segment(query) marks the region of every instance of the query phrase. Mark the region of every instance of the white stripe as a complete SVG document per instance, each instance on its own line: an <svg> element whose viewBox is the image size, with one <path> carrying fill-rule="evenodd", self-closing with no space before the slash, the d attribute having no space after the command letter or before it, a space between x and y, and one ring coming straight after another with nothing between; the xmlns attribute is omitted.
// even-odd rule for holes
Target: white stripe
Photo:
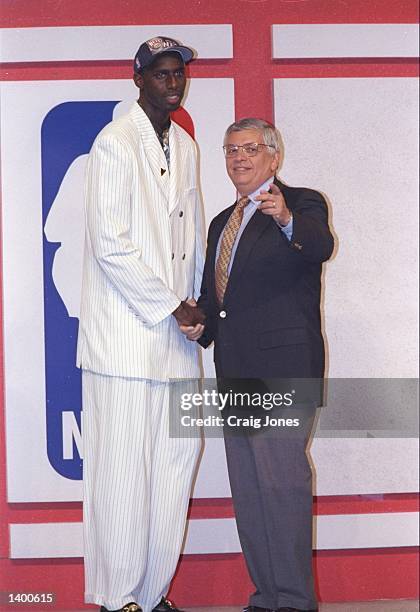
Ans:
<svg viewBox="0 0 420 612"><path fill-rule="evenodd" d="M418 532L419 512L407 512L405 513L388 513L341 515L325 515L316 517L316 540L313 548L321 550L357 549L410 547L418 545ZM50 523L46 524L10 524L10 558L46 558L82 556L82 525L74 523ZM184 554L203 554L234 553L241 552L234 519L197 519L189 521L187 537Z"/></svg>
<svg viewBox="0 0 420 612"><path fill-rule="evenodd" d="M10 558L14 559L23 558L46 558L79 557L83 556L83 528L82 523L50 523L46 524L10 524Z"/></svg>
<svg viewBox="0 0 420 612"><path fill-rule="evenodd" d="M232 43L232 26L228 24L208 24L198 25L109 26L51 27L27 28L5 28L0 30L0 35L2 42L0 50L0 61L5 62L79 61L108 60L132 60L141 42L158 35L166 35L174 38L196 50L199 58L229 58L233 56Z"/></svg>
<svg viewBox="0 0 420 612"><path fill-rule="evenodd" d="M417 546L419 535L419 512L408 512L407 513L339 515L321 516L317 518L317 543L316 547L318 550L339 549L377 548L387 548L411 546Z"/></svg>
<svg viewBox="0 0 420 612"><path fill-rule="evenodd" d="M319 24L273 25L273 58L278 59L291 58L384 57L417 57L419 52L419 28L417 24Z"/></svg>

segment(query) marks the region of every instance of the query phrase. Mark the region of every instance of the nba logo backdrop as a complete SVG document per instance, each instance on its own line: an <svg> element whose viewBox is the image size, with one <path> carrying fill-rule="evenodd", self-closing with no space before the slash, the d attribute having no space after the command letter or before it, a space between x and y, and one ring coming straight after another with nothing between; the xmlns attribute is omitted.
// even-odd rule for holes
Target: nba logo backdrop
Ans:
<svg viewBox="0 0 420 612"><path fill-rule="evenodd" d="M4 163L3 178L9 176L13 200L3 211L4 231L3 243L5 278L5 332L7 383L6 396L8 436L20 442L8 446L8 501L71 501L81 499L82 445L81 377L75 363L84 239L84 175L87 155L97 134L109 121L128 110L139 93L130 80L112 81L79 81L6 84L3 91L3 146L11 163ZM177 120L196 137L208 141L201 153L203 189L218 177L220 197L229 202L233 195L221 163L215 168L215 154L222 160L221 144L224 129L233 119L233 88L231 79L199 79L190 83L185 109L177 113ZM26 99L31 99L31 113L25 111ZM212 116L211 122L200 120Z"/></svg>

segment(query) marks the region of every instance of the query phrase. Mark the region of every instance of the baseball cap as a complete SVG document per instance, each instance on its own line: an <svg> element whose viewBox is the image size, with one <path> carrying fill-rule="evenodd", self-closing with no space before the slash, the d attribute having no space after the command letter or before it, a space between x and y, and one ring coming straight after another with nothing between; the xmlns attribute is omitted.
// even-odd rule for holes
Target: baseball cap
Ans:
<svg viewBox="0 0 420 612"><path fill-rule="evenodd" d="M184 62L187 63L194 57L194 52L191 48L184 46L174 39L162 36L158 36L148 40L141 44L134 58L134 72L138 72L145 67L151 64L158 55L165 52L176 52L180 54Z"/></svg>

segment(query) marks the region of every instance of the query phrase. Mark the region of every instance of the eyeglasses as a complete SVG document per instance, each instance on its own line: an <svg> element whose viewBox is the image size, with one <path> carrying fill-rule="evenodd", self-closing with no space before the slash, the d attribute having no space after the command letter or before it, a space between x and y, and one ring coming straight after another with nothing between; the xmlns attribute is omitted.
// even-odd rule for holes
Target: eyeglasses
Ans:
<svg viewBox="0 0 420 612"><path fill-rule="evenodd" d="M226 157L235 157L241 149L247 157L252 157L257 155L261 151L263 147L276 148L272 145L270 145L259 143L247 143L244 145L224 145L223 150Z"/></svg>

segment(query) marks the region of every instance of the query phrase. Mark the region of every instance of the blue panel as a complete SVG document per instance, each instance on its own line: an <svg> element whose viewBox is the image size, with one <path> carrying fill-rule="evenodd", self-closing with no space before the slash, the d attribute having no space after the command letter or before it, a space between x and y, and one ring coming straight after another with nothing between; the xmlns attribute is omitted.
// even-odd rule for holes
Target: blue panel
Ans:
<svg viewBox="0 0 420 612"><path fill-rule="evenodd" d="M52 243L47 241L44 234L43 239L45 344L47 448L49 460L54 469L63 476L72 479L82 479L82 462L74 445L73 459L63 460L62 411L74 411L80 429L81 406L81 379L80 372L75 366L78 319L68 316L66 308L54 284L52 273L52 267L55 254L61 243ZM76 158L88 153L97 134L104 126L112 120L113 111L118 101L94 102L66 102L55 107L45 116L41 130L42 194L42 210L44 226L51 207L69 167Z"/></svg>

